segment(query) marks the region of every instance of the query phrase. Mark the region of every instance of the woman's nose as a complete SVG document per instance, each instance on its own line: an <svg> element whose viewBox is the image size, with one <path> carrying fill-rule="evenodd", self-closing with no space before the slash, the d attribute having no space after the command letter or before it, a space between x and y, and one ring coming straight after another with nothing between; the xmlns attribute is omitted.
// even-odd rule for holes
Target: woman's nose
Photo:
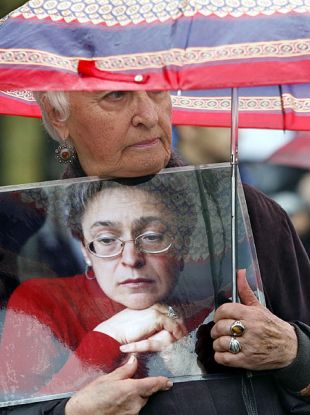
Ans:
<svg viewBox="0 0 310 415"><path fill-rule="evenodd" d="M136 91L134 99L134 112L132 118L132 124L136 127L143 126L149 129L157 125L159 118L159 108L157 104L153 98L152 95L145 91Z"/></svg>
<svg viewBox="0 0 310 415"><path fill-rule="evenodd" d="M122 262L124 265L136 268L140 268L144 266L145 262L145 258L143 253L138 250L134 242L135 241L126 241L125 245L124 245L121 258Z"/></svg>

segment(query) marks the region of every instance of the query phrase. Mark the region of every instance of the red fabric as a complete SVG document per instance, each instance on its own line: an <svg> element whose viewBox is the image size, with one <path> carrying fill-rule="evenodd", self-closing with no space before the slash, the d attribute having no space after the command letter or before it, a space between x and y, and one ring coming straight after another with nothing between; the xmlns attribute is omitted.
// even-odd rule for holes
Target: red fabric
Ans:
<svg viewBox="0 0 310 415"><path fill-rule="evenodd" d="M267 161L271 163L280 164L299 168L310 169L310 159L309 155L310 145L310 136L309 132L297 134L294 139L290 141L285 145L276 150L268 159Z"/></svg>
<svg viewBox="0 0 310 415"><path fill-rule="evenodd" d="M82 75L95 77L100 79L121 82L135 82L141 84L145 84L149 78L148 74L145 76L122 74L106 71L99 70L96 66L96 62L94 61L80 60L78 64L78 73Z"/></svg>
<svg viewBox="0 0 310 415"><path fill-rule="evenodd" d="M276 114L272 114L271 112L262 113L253 111L247 112L239 110L238 117L238 128L270 129L305 131L309 131L310 119L310 115L300 114L288 111ZM189 111L174 108L172 114L172 124L179 125L207 126L210 127L231 127L231 115L230 111L214 112L209 111L205 112L203 110Z"/></svg>
<svg viewBox="0 0 310 415"><path fill-rule="evenodd" d="M41 112L39 106L35 104L31 104L25 100L21 99L14 99L4 94L0 90L0 112L5 115L20 116L35 118L41 118Z"/></svg>
<svg viewBox="0 0 310 415"><path fill-rule="evenodd" d="M109 318L124 307L111 301L102 291L95 280L88 281L83 275L73 277L50 279L45 278L29 280L18 287L13 294L8 305L5 323L0 350L0 388L7 393L19 394L32 392L49 393L59 393L67 391L76 390L103 372L109 372L120 365L122 355L119 350L119 343L105 334L92 331L99 323Z"/></svg>
<svg viewBox="0 0 310 415"><path fill-rule="evenodd" d="M129 81L124 82L129 73L123 72L112 73L95 69L88 71L89 76L80 76L75 72L68 70L58 70L29 66L25 68L12 65L12 67L0 66L0 90L7 90L43 90L70 90L74 91L83 90L87 91L98 90L175 90L216 89L238 87L266 86L296 84L309 84L310 63L308 59L298 61L279 63L279 61L247 62L217 65L202 65L183 67L178 71L173 68L164 67L157 70L153 69L149 71L142 69L138 70L135 74L144 76L145 82L136 82L134 76L129 75ZM296 74L298 70L298 81L296 81ZM101 73L100 78L97 74Z"/></svg>
<svg viewBox="0 0 310 415"><path fill-rule="evenodd" d="M87 280L83 274L71 277L31 279L21 284L13 293L8 303L4 328L0 346L0 390L16 399L25 393L28 397L34 394L39 395L64 393L79 389L103 373L108 373L118 367L128 358L128 354L122 354L119 349L120 345L117 341L107 335L92 330L100 323L108 319L126 307L114 302L107 297L101 289L95 279ZM188 332L194 329L202 323L212 307L208 308L205 304L190 310L186 318ZM146 375L141 361L141 368L137 372L142 376Z"/></svg>

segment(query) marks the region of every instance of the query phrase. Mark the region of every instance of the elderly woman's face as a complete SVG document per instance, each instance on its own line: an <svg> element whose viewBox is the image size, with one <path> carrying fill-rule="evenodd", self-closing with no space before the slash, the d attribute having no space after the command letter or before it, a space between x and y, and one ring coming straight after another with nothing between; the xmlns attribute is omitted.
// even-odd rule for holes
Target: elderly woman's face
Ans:
<svg viewBox="0 0 310 415"><path fill-rule="evenodd" d="M101 92L73 92L69 93L70 107L70 117L63 127L65 130L61 137L69 136L73 142L83 169L87 175L93 175L115 177L133 177L156 173L167 165L170 157L171 147L171 100L168 92L147 92L143 91L127 92L119 92L103 91Z"/></svg>
<svg viewBox="0 0 310 415"><path fill-rule="evenodd" d="M101 288L109 298L129 308L136 309L144 309L166 298L174 287L181 265L180 257L172 246L167 251L155 254L139 252L133 241L137 237L142 234L147 235L148 240L152 242L153 235L167 233L173 220L172 216L163 205L150 194L138 189L108 189L97 194L87 207L82 220L82 227L86 244L97 238L109 245L109 238L118 238L126 242L121 253L113 258L99 258L90 253L87 249L83 248L84 253L92 265L97 280Z"/></svg>

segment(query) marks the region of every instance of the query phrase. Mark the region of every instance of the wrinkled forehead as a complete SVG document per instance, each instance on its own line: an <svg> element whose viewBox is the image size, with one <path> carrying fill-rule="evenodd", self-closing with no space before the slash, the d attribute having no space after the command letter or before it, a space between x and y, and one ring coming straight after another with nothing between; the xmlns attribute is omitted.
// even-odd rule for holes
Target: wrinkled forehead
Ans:
<svg viewBox="0 0 310 415"><path fill-rule="evenodd" d="M111 91L106 90L103 90L99 91L66 91L64 92L69 99L70 100L78 99L81 100L85 99L85 100L101 95L106 93L110 93Z"/></svg>

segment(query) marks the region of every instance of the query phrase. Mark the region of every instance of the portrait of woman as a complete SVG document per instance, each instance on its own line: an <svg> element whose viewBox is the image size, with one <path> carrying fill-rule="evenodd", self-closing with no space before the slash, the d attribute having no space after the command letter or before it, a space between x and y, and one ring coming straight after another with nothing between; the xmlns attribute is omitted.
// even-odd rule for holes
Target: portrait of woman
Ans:
<svg viewBox="0 0 310 415"><path fill-rule="evenodd" d="M24 396L53 395L75 391L102 373L109 373L128 360L131 354L136 354L139 366L136 376L156 375L173 376L202 374L194 352L195 342L195 331L208 315L211 309L205 300L194 303L176 293L175 288L184 265L184 257L188 252L192 230L195 226L196 216L195 206L186 193L175 192L176 181L164 184L159 175L151 179L105 181L101 180L88 180L68 185L64 190L63 209L71 232L80 242L81 251L85 261L85 274L59 278L34 278L24 282L15 290L9 301L0 348L0 386L2 396L20 398Z"/></svg>

